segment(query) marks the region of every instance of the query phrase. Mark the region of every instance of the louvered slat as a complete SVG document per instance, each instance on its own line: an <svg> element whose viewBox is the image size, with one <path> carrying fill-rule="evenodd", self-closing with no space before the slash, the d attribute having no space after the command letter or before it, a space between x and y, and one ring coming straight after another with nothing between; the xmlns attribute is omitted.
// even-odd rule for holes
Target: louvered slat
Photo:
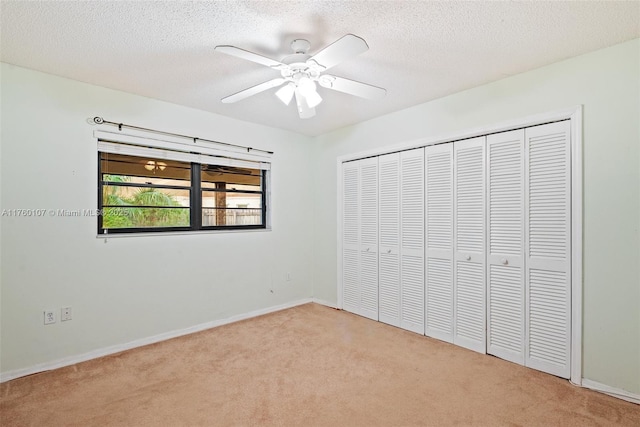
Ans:
<svg viewBox="0 0 640 427"><path fill-rule="evenodd" d="M477 351L484 351L485 332L484 323L485 308L484 301L484 267L482 263L474 263L462 261L457 261L456 276L456 339L460 338L478 344Z"/></svg>
<svg viewBox="0 0 640 427"><path fill-rule="evenodd" d="M377 163L367 162L361 166L360 173L360 243L363 245L369 245L369 247L377 246L378 242L378 180Z"/></svg>
<svg viewBox="0 0 640 427"><path fill-rule="evenodd" d="M399 327L400 321L400 268L399 257L397 253L383 253L379 254L379 317L380 321Z"/></svg>
<svg viewBox="0 0 640 427"><path fill-rule="evenodd" d="M456 173L456 250L482 253L484 249L484 238L482 230L484 229L484 163L483 138L474 139L481 144L467 148L456 149L456 157L455 161Z"/></svg>
<svg viewBox="0 0 640 427"><path fill-rule="evenodd" d="M416 149L400 153L401 165L401 186L400 190L401 200L401 319L400 326L405 329L422 334L424 334L424 289L425 285L424 268L424 225L425 221L424 210L424 149Z"/></svg>
<svg viewBox="0 0 640 427"><path fill-rule="evenodd" d="M425 184L426 230L425 315L425 334L429 336L449 342L453 341L454 308L453 303L453 150L453 144L445 144L425 147Z"/></svg>
<svg viewBox="0 0 640 427"><path fill-rule="evenodd" d="M570 345L571 329L570 276L571 272L570 255L570 133L569 122L565 121L528 128L525 132L527 169L526 174L526 225L526 244L527 248L526 277L527 314L526 327L527 336L525 365L566 378L570 377Z"/></svg>
<svg viewBox="0 0 640 427"><path fill-rule="evenodd" d="M489 352L500 357L523 364L524 360L523 349L524 341L524 284L521 277L521 268L495 265L489 265L489 317L488 321L489 333Z"/></svg>
<svg viewBox="0 0 640 427"><path fill-rule="evenodd" d="M349 245L358 245L358 168L351 165L345 165L343 171L343 243Z"/></svg>
<svg viewBox="0 0 640 427"><path fill-rule="evenodd" d="M489 144L488 148L490 165L488 181L489 189L488 193L489 229L488 237L489 241L489 249L491 254L509 254L518 255L522 253L523 237L522 221L523 215L523 182L524 178L522 173L523 151L522 131L517 131L512 137Z"/></svg>
<svg viewBox="0 0 640 427"><path fill-rule="evenodd" d="M487 268L487 352L510 361L524 364L525 331L524 228L524 129L487 136L487 237L488 241Z"/></svg>
<svg viewBox="0 0 640 427"><path fill-rule="evenodd" d="M566 326L566 302L568 297L567 280L566 275L562 272L553 272L533 270L529 270L529 357L555 365L563 369L567 364L568 359L567 348L567 343L570 338L569 330Z"/></svg>
<svg viewBox="0 0 640 427"><path fill-rule="evenodd" d="M359 251L356 249L343 248L343 308L348 311L355 312L358 310L360 298L359 289Z"/></svg>
<svg viewBox="0 0 640 427"><path fill-rule="evenodd" d="M453 203L452 166L451 149L442 152L443 146L426 147L426 209L428 214L427 227L427 244L429 249L452 250Z"/></svg>
<svg viewBox="0 0 640 427"><path fill-rule="evenodd" d="M450 341L452 340L453 325L453 298L451 260L447 259L428 258L427 261L428 283L427 281L426 331L427 335L437 338Z"/></svg>
<svg viewBox="0 0 640 427"><path fill-rule="evenodd" d="M360 209L359 215L360 231L360 293L361 297L359 314L378 321L378 158L360 160L360 195L359 199Z"/></svg>
<svg viewBox="0 0 640 427"><path fill-rule="evenodd" d="M399 183L399 177L400 157L398 153L379 156L379 177L380 181L379 194L379 245L382 247L391 247L395 248L399 246L398 238L400 233L399 226L400 206Z"/></svg>
<svg viewBox="0 0 640 427"><path fill-rule="evenodd" d="M544 257L558 259L564 259L568 258L567 231L569 200L568 195L569 189L566 184L570 170L566 153L567 138L565 132L559 132L532 137L528 140L529 148L529 166L528 170L529 184L529 254L533 257Z"/></svg>
<svg viewBox="0 0 640 427"><path fill-rule="evenodd" d="M351 162L343 164L343 180L342 239L343 243L342 262L343 308L348 311L358 313L360 305L359 244L359 166L358 162Z"/></svg>
<svg viewBox="0 0 640 427"><path fill-rule="evenodd" d="M479 137L454 143L454 241L455 245L454 268L454 343L461 346L483 353L486 351L485 314L485 234L485 170L484 163L485 137Z"/></svg>
<svg viewBox="0 0 640 427"><path fill-rule="evenodd" d="M380 156L378 160L379 176L379 258L380 262L379 269L379 321L396 326L400 326L400 259L399 252L400 218L400 153L394 153Z"/></svg>
<svg viewBox="0 0 640 427"><path fill-rule="evenodd" d="M401 327L408 330L422 334L424 333L424 258L420 256L403 255L402 260L402 274L401 278L402 282L402 299L401 304L402 310Z"/></svg>
<svg viewBox="0 0 640 427"><path fill-rule="evenodd" d="M402 153L402 184L401 188L402 206L402 218L401 222L402 226L402 246L403 250L412 249L422 252L424 249L424 166L423 149L420 149Z"/></svg>
<svg viewBox="0 0 640 427"><path fill-rule="evenodd" d="M371 318L378 321L378 253L369 251L360 251L361 280L360 292L361 302L360 300L361 315Z"/></svg>

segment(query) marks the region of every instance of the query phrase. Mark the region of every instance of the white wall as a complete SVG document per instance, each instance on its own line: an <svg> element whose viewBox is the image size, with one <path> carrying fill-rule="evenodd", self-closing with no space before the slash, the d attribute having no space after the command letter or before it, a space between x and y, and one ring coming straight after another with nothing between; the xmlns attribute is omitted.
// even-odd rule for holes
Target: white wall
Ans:
<svg viewBox="0 0 640 427"><path fill-rule="evenodd" d="M1 184L1 209L95 209L97 205L97 147L92 135L95 128L85 121L96 115L112 120L274 151L272 177L272 231L112 238L106 241L96 238L96 219L92 217L1 217L1 372L6 373L71 356L312 296L311 249L313 211L310 138L300 135L32 71L2 63L1 68ZM73 308L73 321L43 326L43 309L59 309L65 305ZM291 281L285 281L286 272L291 272Z"/></svg>
<svg viewBox="0 0 640 427"><path fill-rule="evenodd" d="M337 302L336 277L336 190L336 157L421 138L444 135L582 104L584 109L584 285L583 374L585 378L634 393L640 392L640 41L635 40L505 79L330 133L317 138L316 151L316 217L314 278L314 297Z"/></svg>

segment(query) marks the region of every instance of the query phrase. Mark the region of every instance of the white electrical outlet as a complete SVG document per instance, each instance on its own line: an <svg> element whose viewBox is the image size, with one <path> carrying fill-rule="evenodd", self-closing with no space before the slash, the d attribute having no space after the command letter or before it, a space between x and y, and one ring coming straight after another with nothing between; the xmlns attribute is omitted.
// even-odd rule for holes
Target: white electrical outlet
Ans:
<svg viewBox="0 0 640 427"><path fill-rule="evenodd" d="M46 325L48 324L52 324L56 322L56 318L55 313L53 310L45 310L44 313L44 324Z"/></svg>
<svg viewBox="0 0 640 427"><path fill-rule="evenodd" d="M71 307L65 307L61 309L61 321L65 321L72 320L72 311Z"/></svg>

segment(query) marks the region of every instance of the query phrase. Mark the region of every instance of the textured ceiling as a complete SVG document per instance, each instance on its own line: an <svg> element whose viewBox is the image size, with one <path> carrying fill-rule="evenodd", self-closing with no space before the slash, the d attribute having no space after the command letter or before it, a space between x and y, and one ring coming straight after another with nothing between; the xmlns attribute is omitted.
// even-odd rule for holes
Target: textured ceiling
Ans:
<svg viewBox="0 0 640 427"><path fill-rule="evenodd" d="M557 2L443 2L397 1L215 1L206 2L160 1L0 1L1 30L0 59L5 62L90 83L309 135L317 135L567 58L640 37L640 2ZM221 104L220 98L278 76L278 72L257 64L216 52L212 49L219 44L233 45L279 60L290 53L289 43L296 38L307 38L311 43L311 55L349 32L365 39L370 47L368 51L333 68L330 73L386 88L388 93L382 100L370 101L319 88L324 100L313 119L299 119L294 105L284 106L274 95L274 89L234 104Z"/></svg>

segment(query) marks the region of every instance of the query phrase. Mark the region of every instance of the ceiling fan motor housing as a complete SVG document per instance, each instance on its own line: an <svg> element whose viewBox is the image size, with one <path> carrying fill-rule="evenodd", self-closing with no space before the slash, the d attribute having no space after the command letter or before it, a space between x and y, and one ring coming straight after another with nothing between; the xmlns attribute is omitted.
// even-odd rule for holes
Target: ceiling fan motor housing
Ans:
<svg viewBox="0 0 640 427"><path fill-rule="evenodd" d="M306 77L314 81L318 81L320 74L325 68L318 64L316 61L310 60L311 56L307 53L310 47L309 41L302 39L297 39L292 41L291 46L292 50L296 53L284 57L281 62L289 67L279 67L283 78L297 85L301 78Z"/></svg>
<svg viewBox="0 0 640 427"><path fill-rule="evenodd" d="M306 54L311 46L309 41L305 39L296 39L291 42L291 49L297 54Z"/></svg>
<svg viewBox="0 0 640 427"><path fill-rule="evenodd" d="M282 62L288 66L280 68L282 77L288 81L297 83L301 77L306 77L314 81L318 80L323 69L313 61L307 61L311 56L304 54L295 54L284 58Z"/></svg>

